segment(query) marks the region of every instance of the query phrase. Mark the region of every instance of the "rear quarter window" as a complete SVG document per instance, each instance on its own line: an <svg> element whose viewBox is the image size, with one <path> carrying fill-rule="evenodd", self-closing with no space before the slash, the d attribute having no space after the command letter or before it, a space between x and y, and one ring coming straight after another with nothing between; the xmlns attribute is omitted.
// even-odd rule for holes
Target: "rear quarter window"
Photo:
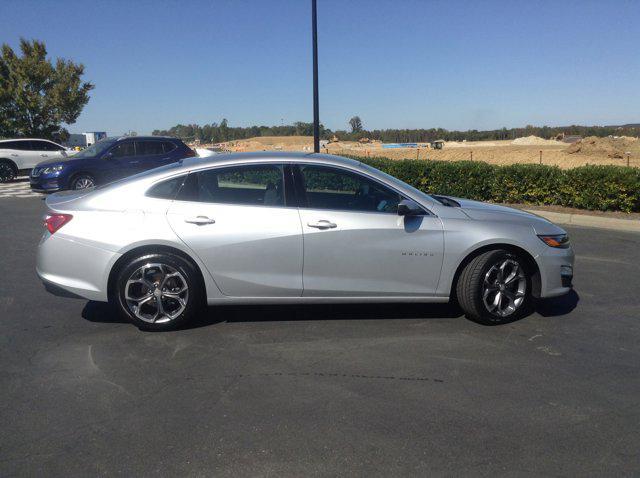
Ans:
<svg viewBox="0 0 640 478"><path fill-rule="evenodd" d="M168 153L176 149L177 147L178 146L174 143L169 141L166 141L162 142L162 148L164 153Z"/></svg>
<svg viewBox="0 0 640 478"><path fill-rule="evenodd" d="M163 181L154 185L147 191L146 196L154 198L171 200L175 199L183 184L187 175L183 175Z"/></svg>

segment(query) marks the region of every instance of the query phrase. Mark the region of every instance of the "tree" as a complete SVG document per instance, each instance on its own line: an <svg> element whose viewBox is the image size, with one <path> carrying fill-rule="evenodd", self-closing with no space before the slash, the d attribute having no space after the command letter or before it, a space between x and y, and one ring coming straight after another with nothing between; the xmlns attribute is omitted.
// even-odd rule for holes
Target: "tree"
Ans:
<svg viewBox="0 0 640 478"><path fill-rule="evenodd" d="M49 138L64 136L66 132L61 124L74 124L89 99L89 91L95 87L92 83L80 81L84 71L84 66L58 57L54 64L48 59L45 44L36 40L30 42L21 38L20 45L22 56L18 56L8 44L3 44L0 59L0 136L27 136Z"/></svg>
<svg viewBox="0 0 640 478"><path fill-rule="evenodd" d="M363 129L363 125L361 120L359 116L353 116L349 121L349 123L351 127L352 133L358 133L362 131Z"/></svg>

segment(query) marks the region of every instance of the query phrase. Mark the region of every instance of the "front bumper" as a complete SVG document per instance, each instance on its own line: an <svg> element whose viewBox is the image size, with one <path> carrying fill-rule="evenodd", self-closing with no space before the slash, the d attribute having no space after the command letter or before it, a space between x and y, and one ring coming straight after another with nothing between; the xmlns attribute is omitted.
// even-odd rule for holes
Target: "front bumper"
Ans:
<svg viewBox="0 0 640 478"><path fill-rule="evenodd" d="M540 297L554 297L563 295L567 293L572 289L574 257L574 252L572 248L562 249L556 249L549 247L538 258L538 264L540 269L541 281L541 286Z"/></svg>
<svg viewBox="0 0 640 478"><path fill-rule="evenodd" d="M63 189L61 185L61 179L58 177L50 177L40 176L36 177L30 176L30 186L32 191L42 193L51 193L59 191Z"/></svg>

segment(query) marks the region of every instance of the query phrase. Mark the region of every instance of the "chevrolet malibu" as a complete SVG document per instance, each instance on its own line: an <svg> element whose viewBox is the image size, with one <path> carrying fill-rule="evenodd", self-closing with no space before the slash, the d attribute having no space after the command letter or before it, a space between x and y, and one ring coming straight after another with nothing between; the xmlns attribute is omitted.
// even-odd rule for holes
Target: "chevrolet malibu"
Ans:
<svg viewBox="0 0 640 478"><path fill-rule="evenodd" d="M37 253L37 273L50 292L97 301L111 301L124 316L143 330L163 330L181 325L192 319L204 305L227 304L413 302L435 303L456 300L470 319L486 324L500 324L526 316L536 298L559 296L571 290L574 255L565 231L543 218L517 210L479 202L424 193L391 176L354 160L321 154L249 153L195 160L187 159L95 189L57 193L46 198L45 230Z"/></svg>

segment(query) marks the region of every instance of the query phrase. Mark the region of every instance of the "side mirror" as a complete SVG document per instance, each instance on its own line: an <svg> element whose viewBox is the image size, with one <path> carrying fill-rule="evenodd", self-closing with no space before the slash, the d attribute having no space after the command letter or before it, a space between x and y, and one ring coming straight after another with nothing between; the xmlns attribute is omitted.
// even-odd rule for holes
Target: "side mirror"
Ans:
<svg viewBox="0 0 640 478"><path fill-rule="evenodd" d="M113 158L113 154L112 152L108 152L103 155L103 159L109 159Z"/></svg>
<svg viewBox="0 0 640 478"><path fill-rule="evenodd" d="M411 200L406 199L401 201L398 205L397 211L399 216L419 216L425 214L424 210L415 202Z"/></svg>

